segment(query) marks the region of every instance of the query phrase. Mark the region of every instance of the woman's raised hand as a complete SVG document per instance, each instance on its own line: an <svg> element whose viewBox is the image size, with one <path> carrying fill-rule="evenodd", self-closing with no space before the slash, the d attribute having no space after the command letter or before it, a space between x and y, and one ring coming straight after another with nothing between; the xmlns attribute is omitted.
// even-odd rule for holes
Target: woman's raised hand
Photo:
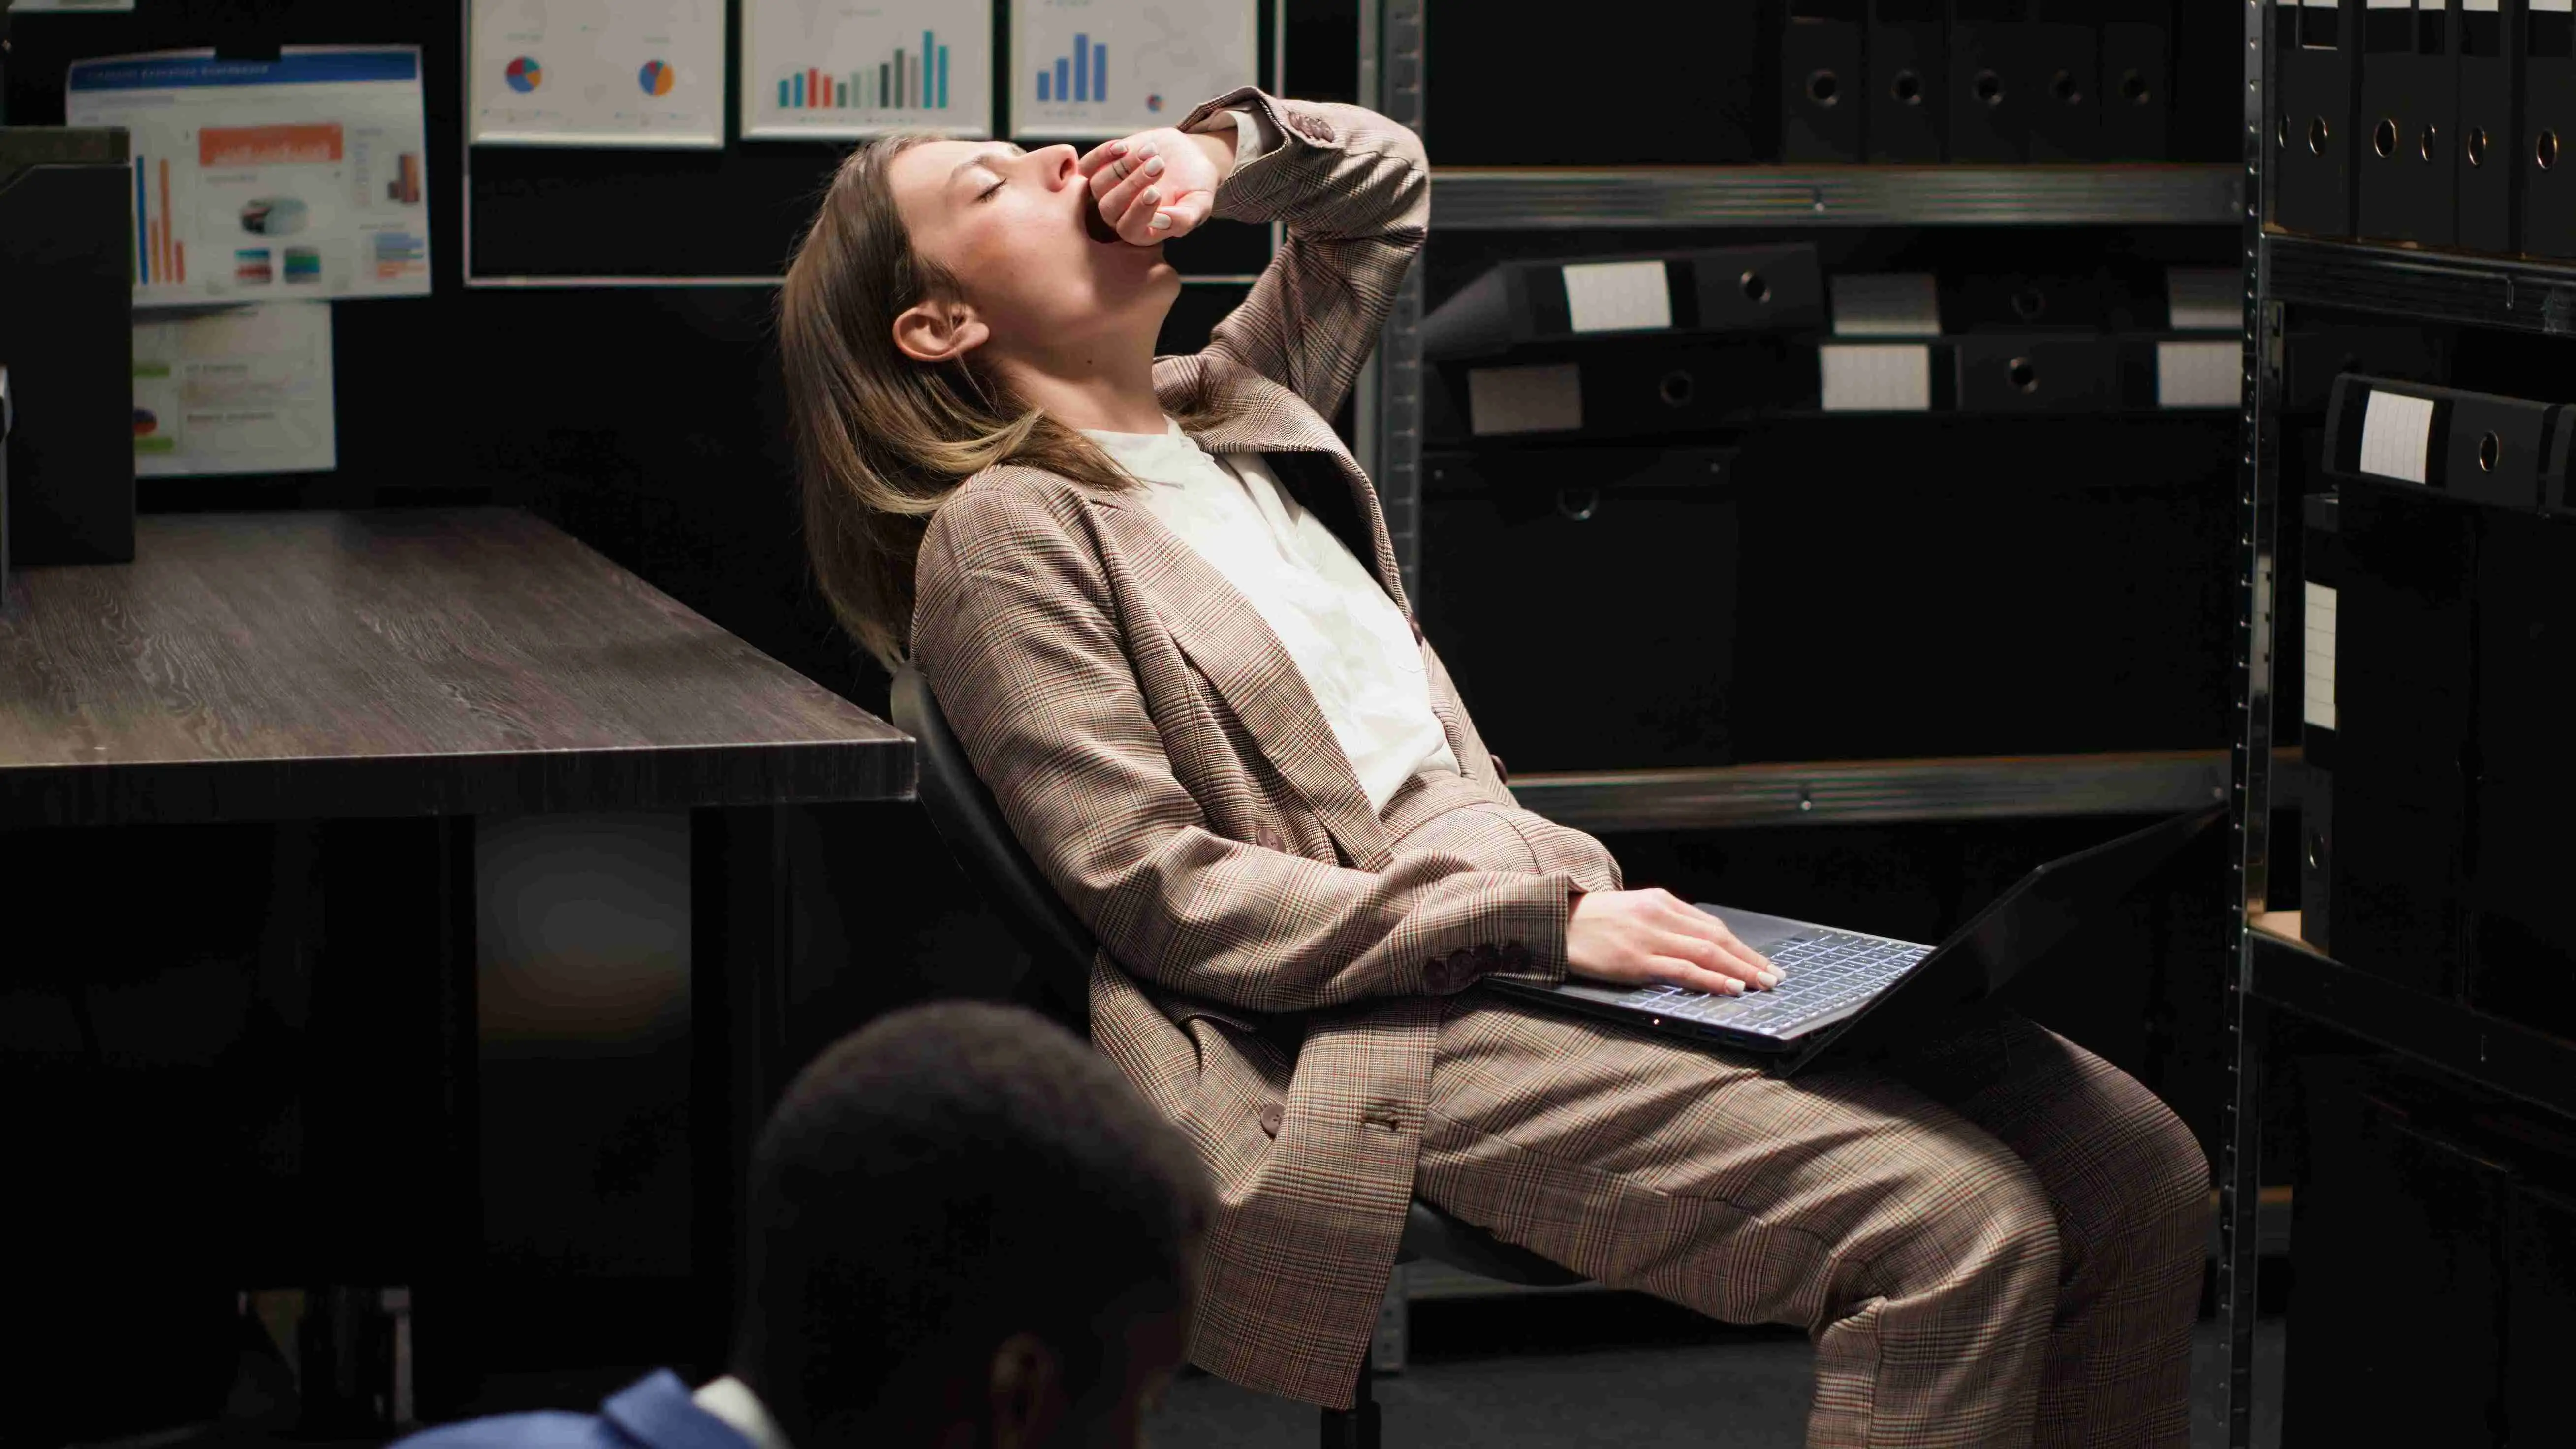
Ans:
<svg viewBox="0 0 2576 1449"><path fill-rule="evenodd" d="M1143 246L1185 235L1206 221L1211 213L1216 189L1231 168L1233 141L1231 133L1193 135L1163 127L1102 144L1080 158L1077 169L1086 177L1102 216L1123 240Z"/></svg>
<svg viewBox="0 0 2576 1449"><path fill-rule="evenodd" d="M1661 889L1588 892L1575 899L1564 939L1569 975L1631 987L1661 983L1710 994L1739 995L1749 986L1767 988L1780 981L1778 968L1740 941L1723 922Z"/></svg>

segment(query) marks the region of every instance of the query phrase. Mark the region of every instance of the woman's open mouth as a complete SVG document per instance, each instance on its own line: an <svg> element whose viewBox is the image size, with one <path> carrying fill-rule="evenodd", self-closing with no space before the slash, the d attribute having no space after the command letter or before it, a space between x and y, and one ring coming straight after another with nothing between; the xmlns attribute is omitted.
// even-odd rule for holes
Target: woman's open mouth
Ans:
<svg viewBox="0 0 2576 1449"><path fill-rule="evenodd" d="M1123 240L1106 219L1096 201L1087 197L1079 208L1083 228L1092 241L1104 244L1124 244Z"/></svg>

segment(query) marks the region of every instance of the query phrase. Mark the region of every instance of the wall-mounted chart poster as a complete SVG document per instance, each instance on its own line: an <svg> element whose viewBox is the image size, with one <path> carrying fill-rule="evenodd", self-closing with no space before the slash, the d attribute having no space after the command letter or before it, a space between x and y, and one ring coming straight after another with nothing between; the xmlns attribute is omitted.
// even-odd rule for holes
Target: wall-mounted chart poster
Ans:
<svg viewBox="0 0 2576 1449"><path fill-rule="evenodd" d="M719 148L724 144L724 0L475 0L470 13L469 138L473 143L585 147Z"/></svg>
<svg viewBox="0 0 2576 1449"><path fill-rule="evenodd" d="M1258 80L1259 40L1257 0L1016 0L1012 8L1011 115L1015 135L1052 138L1112 138L1179 121L1201 102Z"/></svg>
<svg viewBox="0 0 2576 1449"><path fill-rule="evenodd" d="M742 0L738 88L740 132L747 137L864 137L914 129L964 138L992 135L993 7L946 0Z"/></svg>
<svg viewBox="0 0 2576 1449"><path fill-rule="evenodd" d="M120 126L130 131L134 184L134 304L139 307L200 301L424 295L431 290L420 53L417 47L286 47L277 60L219 60L209 49L82 61L68 71L67 119L73 126Z"/></svg>

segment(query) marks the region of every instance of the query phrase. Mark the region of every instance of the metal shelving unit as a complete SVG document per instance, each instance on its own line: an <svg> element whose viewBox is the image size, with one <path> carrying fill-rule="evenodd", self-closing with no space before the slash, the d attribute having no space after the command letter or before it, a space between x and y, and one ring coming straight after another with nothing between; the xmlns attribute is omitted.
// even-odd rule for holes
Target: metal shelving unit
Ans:
<svg viewBox="0 0 2576 1449"><path fill-rule="evenodd" d="M2239 930L2235 969L2225 984L2224 1014L2230 1086L2221 1127L2219 1301L2225 1332L2228 1443L2250 1443L2260 1157L2260 1057L2271 1010L2283 1010L2552 1112L2576 1117L2576 1043L2360 972L2303 943L2298 912L2267 912L2271 813L2290 801L2291 751L2276 748L2273 602L2281 520L2298 502L2281 494L2282 350L2289 320L2315 309L2421 323L2576 337L2576 265L2293 236L2263 229L2264 137L2273 134L2265 64L2267 4L2246 6L2243 259L2247 268L2237 659L2241 706L2231 753L2233 904Z"/></svg>
<svg viewBox="0 0 2576 1449"><path fill-rule="evenodd" d="M1525 230L1714 227L1856 227L1962 225L2227 225L2241 209L2239 170L2233 165L2139 164L2082 166L1827 166L1653 167L1614 170L1518 168L1434 170L1431 225L1438 230Z"/></svg>
<svg viewBox="0 0 2576 1449"><path fill-rule="evenodd" d="M1523 806L1558 823L1592 832L1734 828L1816 823L1851 824L2179 812L2225 800L2229 778L2226 752L2209 751L1744 765L1723 768L1516 775L1509 788Z"/></svg>
<svg viewBox="0 0 2576 1449"><path fill-rule="evenodd" d="M1435 230L1514 230L1923 226L2226 225L2241 215L2243 171L2232 165L2120 163L2088 166L1801 166L1434 169L1431 224ZM2148 812L2206 800L2214 766L2114 755L2079 760L2013 758L1522 778L1513 788L1531 808L1569 825L1598 831L1716 827L1803 821L1938 820L2077 813ZM1421 595L1422 285L1419 267L1401 292L1355 395L1357 458L1376 482L1408 596ZM1364 102L1428 135L1423 72L1424 0L1360 0L1359 94ZM2061 790L2086 804L2062 809Z"/></svg>

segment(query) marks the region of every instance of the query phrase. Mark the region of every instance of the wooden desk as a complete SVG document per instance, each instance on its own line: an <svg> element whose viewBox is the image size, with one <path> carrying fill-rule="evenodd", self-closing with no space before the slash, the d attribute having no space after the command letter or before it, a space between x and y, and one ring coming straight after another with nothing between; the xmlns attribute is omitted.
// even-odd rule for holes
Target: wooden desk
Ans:
<svg viewBox="0 0 2576 1449"><path fill-rule="evenodd" d="M779 664L550 525L515 509L152 515L140 519L134 564L25 569L0 616L0 827L742 806L911 798L912 743L897 730Z"/></svg>
<svg viewBox="0 0 2576 1449"><path fill-rule="evenodd" d="M693 1270L694 1330L720 1336L731 1322L741 1170L756 1125L788 1074L783 807L912 798L911 739L761 653L545 522L513 509L146 515L133 564L23 569L0 613L0 854L14 842L22 864L52 851L105 864L8 928L30 940L43 920L112 944L122 915L153 910L168 892L122 866L144 831L249 821L303 834L330 927L290 943L318 983L306 1050L301 1280L411 1283L422 1409L434 1415L473 1391L478 1327L492 1321L481 1251L478 1165L474 816L537 812L690 811ZM0 973L83 990L83 952L0 952Z"/></svg>

